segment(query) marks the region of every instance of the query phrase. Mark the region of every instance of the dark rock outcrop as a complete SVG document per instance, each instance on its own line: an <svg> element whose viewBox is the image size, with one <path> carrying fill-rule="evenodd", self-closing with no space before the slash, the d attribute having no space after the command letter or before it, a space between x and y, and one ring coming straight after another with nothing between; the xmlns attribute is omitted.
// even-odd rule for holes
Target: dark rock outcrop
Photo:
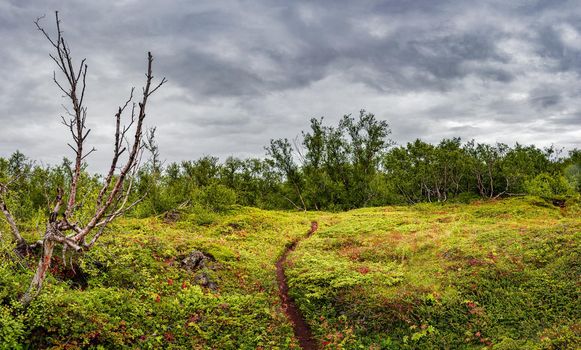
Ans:
<svg viewBox="0 0 581 350"><path fill-rule="evenodd" d="M214 257L210 254L202 252L198 250L194 250L187 256L181 260L181 266L188 271L195 274L194 279L195 283L201 286L213 290L218 290L218 285L212 278L209 272L216 270L219 266Z"/></svg>

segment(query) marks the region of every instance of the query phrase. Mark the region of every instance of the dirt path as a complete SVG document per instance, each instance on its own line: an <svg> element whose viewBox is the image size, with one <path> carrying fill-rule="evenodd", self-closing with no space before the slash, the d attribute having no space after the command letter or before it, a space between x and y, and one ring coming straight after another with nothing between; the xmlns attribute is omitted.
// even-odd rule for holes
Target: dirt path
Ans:
<svg viewBox="0 0 581 350"><path fill-rule="evenodd" d="M301 348L305 350L315 350L318 348L317 344L312 335L310 328L303 317L300 311L288 293L289 289L286 277L284 271L284 266L286 262L288 254L295 249L300 239L296 239L291 245L287 247L282 255L276 263L276 273L279 289L279 295L281 299L282 307L293 326L295 335L299 341ZM311 224L311 228L304 239L310 237L318 229L318 223L314 221Z"/></svg>

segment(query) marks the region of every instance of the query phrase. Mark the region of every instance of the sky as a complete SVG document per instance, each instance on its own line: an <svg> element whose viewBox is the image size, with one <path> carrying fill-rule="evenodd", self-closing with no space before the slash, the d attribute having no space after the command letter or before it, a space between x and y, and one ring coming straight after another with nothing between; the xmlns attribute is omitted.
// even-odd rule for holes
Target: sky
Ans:
<svg viewBox="0 0 581 350"><path fill-rule="evenodd" d="M166 162L196 159L204 155L248 157L263 157L270 138L294 138L308 128L310 118L324 116L327 123L333 125L344 115L365 110L390 123L393 141L401 145L419 138L432 143L451 137L487 142L535 144L541 148L552 144L569 149L581 147L581 1L541 0L440 1L434 0L400 1L296 1L280 0L258 1L120 0L114 1L0 0L0 132L0 156L6 157L17 149L43 164L57 164L65 156L72 158L68 130L59 121L67 102L51 80L56 67L49 57L51 46L32 23L38 16L47 15L40 23L54 33L54 11L58 9L65 37L76 62L87 57L87 125L92 131L86 142L98 150L87 159L91 170L103 171L111 155L115 113L134 85L138 90L144 85L147 50L154 55L154 76L169 80L150 100L146 125L155 126L161 157Z"/></svg>

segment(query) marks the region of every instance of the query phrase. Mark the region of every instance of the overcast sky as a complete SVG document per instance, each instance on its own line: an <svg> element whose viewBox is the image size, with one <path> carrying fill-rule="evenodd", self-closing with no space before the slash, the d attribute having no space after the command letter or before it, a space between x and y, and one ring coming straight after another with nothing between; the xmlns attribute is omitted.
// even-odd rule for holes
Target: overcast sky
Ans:
<svg viewBox="0 0 581 350"><path fill-rule="evenodd" d="M432 142L455 136L484 142L533 143L542 146L553 144L570 149L581 145L581 1L572 1L435 1L337 1L150 1L62 1L0 0L0 156L7 156L17 149L43 163L56 164L65 156L72 157L66 128L59 122L64 100L52 81L54 64L48 57L51 47L33 25L34 18L46 14L43 24L47 29L54 30L54 10L60 10L62 26L76 60L86 57L89 64L87 102L89 127L93 130L88 142L99 150L89 158L92 170L102 170L110 154L115 109L127 98L130 88L143 85L147 50L154 54L154 75L170 80L151 100L147 123L156 127L162 158L169 162L197 158L206 155L249 157L264 155L264 147L271 138L298 136L312 117L324 116L333 125L343 115L365 109L390 123L395 141L400 144L419 138Z"/></svg>

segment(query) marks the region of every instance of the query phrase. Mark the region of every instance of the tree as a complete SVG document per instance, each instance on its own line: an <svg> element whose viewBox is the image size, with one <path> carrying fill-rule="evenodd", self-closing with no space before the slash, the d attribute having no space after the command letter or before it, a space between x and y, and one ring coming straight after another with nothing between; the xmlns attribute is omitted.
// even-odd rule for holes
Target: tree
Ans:
<svg viewBox="0 0 581 350"><path fill-rule="evenodd" d="M577 149L574 149L569 152L569 156L567 160L564 165L564 172L567 179L575 189L579 192L581 192L581 150Z"/></svg>
<svg viewBox="0 0 581 350"><path fill-rule="evenodd" d="M301 202L302 208L299 206L287 196L284 197L296 208L306 211L307 207L302 194L303 186L303 178L299 167L295 162L293 156L293 149L288 139L283 139L271 140L269 146L265 147L268 156L272 161L277 169L279 169L285 177L287 181L292 188L294 192Z"/></svg>
<svg viewBox="0 0 581 350"><path fill-rule="evenodd" d="M361 110L358 119L356 119L350 115L344 116L339 125L342 130L349 136L350 140L349 148L352 166L351 182L350 186L345 186L349 193L351 204L353 208L364 206L376 195L371 191L370 184L376 173L381 153L393 144L388 138L391 132L388 122L376 119L374 114Z"/></svg>
<svg viewBox="0 0 581 350"><path fill-rule="evenodd" d="M115 117L114 149L109 170L103 179L97 195L92 203L84 203L84 199L79 199L79 194L84 184L82 174L85 160L95 149L86 150L86 142L91 130L86 127L87 109L84 104L86 85L86 76L88 67L84 58L78 65L74 64L70 49L63 36L58 10L55 14L56 26L56 35L51 35L39 24L42 17L35 20L35 25L51 45L55 52L49 55L57 66L60 78L54 72L53 80L68 101L69 107L65 107L68 117L61 117L64 125L69 129L73 142L68 144L74 154L70 178L65 189L61 188L57 191L48 216L43 239L33 244L26 244L29 250L38 247L43 247L34 276L26 293L22 296L21 302L27 306L41 290L56 246L60 246L64 255L68 248L80 253L93 247L103 233L108 224L134 206L139 200L129 202L135 176L140 166L140 160L145 146L143 142L143 125L146 115L146 109L149 97L166 82L165 77L154 86L152 70L153 57L148 51L146 81L140 102L133 103L133 88L125 104L118 108ZM13 217L3 201L4 195L9 191L10 182L0 185L0 206L17 242L24 242ZM87 217L80 217L79 212L81 207L90 208L91 214ZM131 110L127 124L123 125L125 112L129 105Z"/></svg>
<svg viewBox="0 0 581 350"><path fill-rule="evenodd" d="M501 168L506 184L505 192L508 194L523 194L525 191L525 182L544 172L550 171L551 165L546 153L532 145L528 146L524 146L517 143L514 148L509 149L501 163Z"/></svg>
<svg viewBox="0 0 581 350"><path fill-rule="evenodd" d="M325 160L326 138L326 134L327 128L323 126L323 117L319 119L313 118L310 121L311 132L302 132L303 139L302 144L306 151L304 157L303 171L305 178L305 195L307 202L317 210L321 208L329 205L329 179L328 175L323 168L323 164Z"/></svg>
<svg viewBox="0 0 581 350"><path fill-rule="evenodd" d="M501 175L501 162L508 149L507 145L500 143L492 145L478 143L477 145L473 140L464 145L464 149L471 159L469 166L474 176L479 194L483 197L487 197L491 198L505 193L506 189L501 192L497 189L502 186L503 182L506 184L506 180L502 182Z"/></svg>

